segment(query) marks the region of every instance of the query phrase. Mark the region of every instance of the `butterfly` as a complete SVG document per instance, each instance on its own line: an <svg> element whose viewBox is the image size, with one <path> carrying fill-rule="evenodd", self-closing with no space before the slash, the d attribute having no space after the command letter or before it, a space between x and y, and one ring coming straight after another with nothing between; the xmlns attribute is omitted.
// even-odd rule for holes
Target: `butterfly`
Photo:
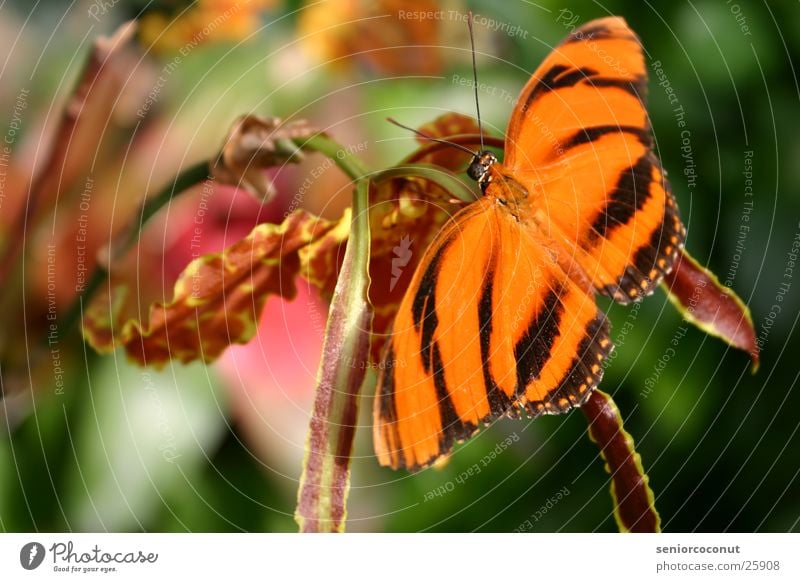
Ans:
<svg viewBox="0 0 800 582"><path fill-rule="evenodd" d="M607 317L595 302L598 293L625 305L649 295L672 268L686 235L663 168L653 152L651 130L645 106L647 74L640 40L621 17L606 17L577 28L550 53L523 88L509 121L502 163L488 150L476 154L466 173L478 183L484 195L455 214L439 232L423 256L400 305L383 356L374 403L373 441L381 465L414 470L427 466L496 417L563 413L582 404L602 379L603 363L613 349Z"/></svg>

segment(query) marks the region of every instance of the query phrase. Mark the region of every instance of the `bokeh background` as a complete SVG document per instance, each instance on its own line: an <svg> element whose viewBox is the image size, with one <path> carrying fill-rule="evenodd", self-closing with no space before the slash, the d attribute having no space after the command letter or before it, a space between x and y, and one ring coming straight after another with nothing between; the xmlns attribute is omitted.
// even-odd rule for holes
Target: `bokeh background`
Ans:
<svg viewBox="0 0 800 582"><path fill-rule="evenodd" d="M659 3L632 1L361 1L79 1L0 4L0 130L11 153L2 159L1 245L20 235L15 224L32 172L42 172L48 141L95 38L136 17L140 23L134 49L122 71L124 82L101 139L77 152L81 177L43 207L39 218L24 228L24 259L2 283L2 379L6 398L0 410L0 531L295 531L293 512L327 307L306 285L292 304L271 298L251 344L230 348L218 362L140 370L120 353L99 357L74 334L60 339L63 376L57 378L49 361L34 360L35 317L19 326L19 315L47 311L47 246L74 247L80 198L89 190L88 245L95 250L125 225L145 193L157 189L189 163L215 155L233 119L245 113L307 119L360 152L373 167L387 167L415 148L412 138L384 120L389 115L415 127L449 111L474 114L471 72L465 21L451 16L471 8L478 16L476 35L481 110L488 133L502 137L516 94L543 57L574 26L604 15L622 15L642 38L651 75L649 109L659 150L688 229L687 249L749 304L763 352L759 373L750 374L748 357L683 322L661 290L636 309L608 305L618 349L602 384L618 403L648 473L665 531L797 531L800 527L800 404L797 326L800 309L800 270L791 254L800 233L800 88L795 64L800 56L800 8L796 2L694 0ZM366 389L355 448L348 531L514 531L529 519L533 531L615 531L608 477L580 414L496 423L459 448L446 465L414 475L380 468L371 452L371 384ZM196 191L167 208L146 231L137 254L142 282L169 297L169 284L192 257L191 228L201 203L206 205L202 253L231 245L259 222L280 221L294 200L315 213L336 219L349 201L345 178L313 157L274 176L278 195L265 205L245 192L220 186L209 199ZM458 476L509 437L514 442L478 474L457 482ZM69 303L73 283L57 284L59 306ZM439 19L401 17L409 11L442 10ZM322 177L296 196L309 172L320 170ZM62 260L59 282L75 265Z"/></svg>

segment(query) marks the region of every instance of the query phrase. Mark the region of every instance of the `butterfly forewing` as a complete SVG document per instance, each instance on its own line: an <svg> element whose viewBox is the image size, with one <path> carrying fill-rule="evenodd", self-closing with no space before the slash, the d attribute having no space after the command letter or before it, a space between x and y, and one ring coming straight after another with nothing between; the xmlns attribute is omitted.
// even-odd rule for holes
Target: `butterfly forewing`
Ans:
<svg viewBox="0 0 800 582"><path fill-rule="evenodd" d="M554 237L562 243L588 275L597 290L625 304L650 293L670 269L684 238L684 230L660 163L652 153L651 131L645 107L647 75L640 41L621 18L612 17L594 21L578 29L552 51L524 88L511 119L506 139L505 167L529 189L541 191L540 215Z"/></svg>

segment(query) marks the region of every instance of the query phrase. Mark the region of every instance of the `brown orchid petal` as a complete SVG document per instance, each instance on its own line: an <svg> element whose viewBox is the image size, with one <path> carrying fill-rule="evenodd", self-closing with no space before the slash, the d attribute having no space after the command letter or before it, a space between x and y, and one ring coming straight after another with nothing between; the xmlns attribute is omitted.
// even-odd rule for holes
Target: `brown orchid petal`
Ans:
<svg viewBox="0 0 800 582"><path fill-rule="evenodd" d="M621 532L660 532L660 518L654 504L654 496L649 484L649 480L642 465L640 455L636 452L632 437L624 428L620 412L610 395L595 389L581 408L589 423L589 433L591 440L598 445L607 471L611 476L611 494L615 504L614 514Z"/></svg>
<svg viewBox="0 0 800 582"><path fill-rule="evenodd" d="M248 236L219 253L205 255L191 262L178 278L170 301L166 303L152 303L146 322L134 317L138 304L133 285L114 285L110 294L101 294L89 305L84 322L84 334L88 342L100 352L108 352L121 346L132 359L142 365L162 365L172 359L187 362L199 359L209 362L218 357L230 343L247 343L254 335L261 310L268 295L275 294L289 300L296 294L295 279L300 270L299 251L338 227L339 222L328 221L299 210L288 216L282 225L262 224L254 228ZM341 219L349 225L349 214Z"/></svg>
<svg viewBox="0 0 800 582"><path fill-rule="evenodd" d="M714 274L703 267L683 249L671 272L664 278L664 285L669 298L685 319L709 334L718 337L730 345L750 354L753 372L757 371L759 360L759 351L750 311L740 298L729 288L722 285Z"/></svg>
<svg viewBox="0 0 800 582"><path fill-rule="evenodd" d="M351 209L347 208L337 226L326 233L299 251L300 265L300 275L320 290L323 297L328 298L332 297L336 284L347 241L350 233L351 219Z"/></svg>
<svg viewBox="0 0 800 582"><path fill-rule="evenodd" d="M423 191L423 187L412 180L398 179L379 184L375 189L370 209L370 217L372 238L370 272L372 283L370 287L370 299L374 309L372 353L373 361L380 361L382 348L402 299L420 260L436 234L448 219L458 209L444 195L440 197Z"/></svg>
<svg viewBox="0 0 800 582"><path fill-rule="evenodd" d="M212 170L213 175L219 182L243 188L261 200L269 200L274 194L273 186L263 170L303 159L302 153L292 140L305 139L320 132L304 120L300 120L284 123L278 118L266 118L254 115L240 117L232 126L218 159Z"/></svg>

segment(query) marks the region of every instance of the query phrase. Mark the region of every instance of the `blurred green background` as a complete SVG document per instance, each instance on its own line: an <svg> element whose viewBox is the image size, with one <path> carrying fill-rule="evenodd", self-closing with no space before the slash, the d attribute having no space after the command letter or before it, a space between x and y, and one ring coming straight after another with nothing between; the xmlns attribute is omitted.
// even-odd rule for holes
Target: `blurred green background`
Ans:
<svg viewBox="0 0 800 582"><path fill-rule="evenodd" d="M579 24L607 14L623 15L642 39L651 73L649 104L659 154L667 170L688 231L687 249L735 290L750 307L763 350L760 371L752 376L747 357L692 327L682 336L680 317L660 290L634 311L607 303L618 348L601 386L615 398L647 470L665 531L796 531L800 529L800 401L797 326L800 309L800 270L787 271L792 242L800 233L800 91L795 64L800 56L800 8L796 2L704 1L662 3L513 1L444 2L441 10L472 8L477 14L519 27L519 33L477 27L479 81L515 96L542 58L567 32L570 18ZM63 395L38 379L4 404L0 426L0 531L294 531L293 513L319 340L318 333L301 346L315 298L302 296L294 310L271 300L256 346L217 365L173 365L161 371L133 368L121 353L100 357L73 337L65 355L69 373ZM370 3L386 13L435 7L437 2L333 2L312 20L302 2L264 2L252 21L225 37L192 49L167 79L149 116L155 173L134 186L143 192L169 178L186 160L214 154L234 117L247 112L310 119L344 143L369 143L364 155L375 167L388 166L413 149L410 139L384 121L389 115L416 126L450 110L473 115L473 93L452 78L471 76L464 22L444 18L433 31L402 32L399 19L373 19L377 40L424 45L430 60L392 50L385 60L374 43L352 24ZM511 531L531 519L534 531L616 531L607 476L581 414L497 423L460 448L445 467L412 475L379 468L371 450L371 389L367 387L356 441L348 531ZM94 38L147 9L169 23L180 18L181 2L119 2L97 19L88 16L94 4L8 1L0 9L1 53L10 55L0 73L0 132L8 125L21 87L31 89L22 133L36 136L34 118L63 103ZM154 35L140 41L147 52L136 66L152 69L144 95L184 43L160 47ZM502 136L512 105L502 94L481 93L481 108L489 133ZM459 484L454 480L509 435L519 439L481 472ZM303 202L313 211L337 216L347 196L330 199L332 186ZM658 60L685 113L686 128L679 127L672 102L651 71ZM688 129L697 181L686 179L682 130ZM223 233L237 219L232 202L215 216ZM655 368L678 333L675 355L659 374ZM291 199L299 174L287 177L279 205ZM753 197L745 196L745 158L752 161ZM15 145L15 156L31 155L36 139ZM783 283L790 283L775 319L769 319ZM750 199L754 204L745 237L740 228ZM291 369L291 358L300 351L304 365ZM651 394L641 392L648 379L655 383ZM627 320L631 331L619 338Z"/></svg>

